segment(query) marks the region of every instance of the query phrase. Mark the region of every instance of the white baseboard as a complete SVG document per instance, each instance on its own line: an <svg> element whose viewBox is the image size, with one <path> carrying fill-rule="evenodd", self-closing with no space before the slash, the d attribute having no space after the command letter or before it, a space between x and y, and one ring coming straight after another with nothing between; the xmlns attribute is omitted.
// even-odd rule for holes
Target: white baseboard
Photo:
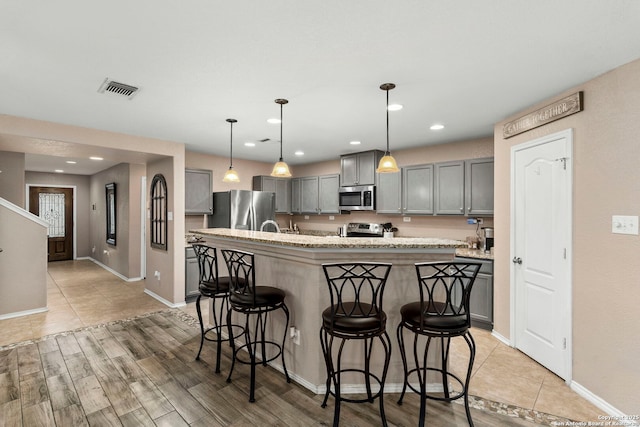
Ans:
<svg viewBox="0 0 640 427"><path fill-rule="evenodd" d="M43 308L39 308L28 310L0 315L0 320L2 320L20 317L39 313L45 312L49 311L47 307L41 307Z"/></svg>
<svg viewBox="0 0 640 427"><path fill-rule="evenodd" d="M129 278L116 271L104 264L95 259L90 257L82 258L83 259L88 259L100 266L111 273L125 281L130 282L132 282L142 280L142 278L140 277Z"/></svg>
<svg viewBox="0 0 640 427"><path fill-rule="evenodd" d="M612 420L605 420L605 425L607 421L614 421L611 425L630 426L638 426L640 423L636 420L630 420L631 414L625 414L616 408L575 381L572 381L570 385L571 389L603 411L605 413L612 416ZM632 414L636 416L639 414Z"/></svg>
<svg viewBox="0 0 640 427"><path fill-rule="evenodd" d="M491 335L506 345L510 347L513 347L511 341L499 333L494 330L492 330Z"/></svg>
<svg viewBox="0 0 640 427"><path fill-rule="evenodd" d="M160 296L153 292L145 288L144 293L150 296L168 306L171 308L178 308L186 306L186 302L184 301L176 303L173 303Z"/></svg>

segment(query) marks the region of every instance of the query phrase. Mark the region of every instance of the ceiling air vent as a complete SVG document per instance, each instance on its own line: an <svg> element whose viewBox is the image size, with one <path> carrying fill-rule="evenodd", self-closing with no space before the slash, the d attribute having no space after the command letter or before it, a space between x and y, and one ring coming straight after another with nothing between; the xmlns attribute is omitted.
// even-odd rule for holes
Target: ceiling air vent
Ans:
<svg viewBox="0 0 640 427"><path fill-rule="evenodd" d="M130 100L131 100L140 89L137 87L114 81L106 78L98 90L99 93L103 93L107 92L125 97Z"/></svg>

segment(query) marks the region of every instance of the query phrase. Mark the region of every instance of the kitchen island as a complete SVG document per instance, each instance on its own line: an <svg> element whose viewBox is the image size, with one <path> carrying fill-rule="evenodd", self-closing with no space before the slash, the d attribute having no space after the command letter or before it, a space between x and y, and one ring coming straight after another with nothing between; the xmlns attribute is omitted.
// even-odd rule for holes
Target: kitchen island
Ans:
<svg viewBox="0 0 640 427"><path fill-rule="evenodd" d="M291 313L290 326L295 326L300 332L300 345L295 345L289 337L285 346L285 357L287 368L292 379L316 393L324 393L326 372L319 339L322 312L329 304L329 294L322 267L322 263L345 262L388 262L393 264L384 293L383 307L388 316L387 329L393 343L391 361L385 391L390 392L400 391L402 384L402 364L397 345L396 328L400 320L399 309L403 304L419 299L415 267L416 262L452 260L456 249L468 247L465 242L455 240L431 238L374 238L300 235L217 228L190 230L190 232L202 237L207 243L220 249L235 249L255 253L256 284L275 286L286 291L286 303ZM343 363L363 364L362 347L350 346L348 354L343 354ZM281 336L285 318L278 313L270 317L269 332ZM364 385L351 383L347 388L354 392L362 392ZM371 369L379 368L381 358L373 357ZM219 262L220 275L226 275L227 271L224 262ZM375 348L379 343L374 346L374 356L382 356ZM273 361L274 369L283 369Z"/></svg>

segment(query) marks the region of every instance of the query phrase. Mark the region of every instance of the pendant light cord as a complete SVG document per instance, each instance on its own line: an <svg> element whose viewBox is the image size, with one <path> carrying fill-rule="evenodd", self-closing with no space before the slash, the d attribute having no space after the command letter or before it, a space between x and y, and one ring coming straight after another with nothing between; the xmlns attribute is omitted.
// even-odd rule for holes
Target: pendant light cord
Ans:
<svg viewBox="0 0 640 427"><path fill-rule="evenodd" d="M283 105L281 102L280 107L281 107L280 122L280 131L281 135L280 144L280 156L279 161L283 162L283 140L282 142L283 136Z"/></svg>
<svg viewBox="0 0 640 427"><path fill-rule="evenodd" d="M389 95L389 91L387 88L386 93L386 155L390 155L389 146Z"/></svg>
<svg viewBox="0 0 640 427"><path fill-rule="evenodd" d="M232 168L233 164L233 143L232 145L233 139L233 122L231 122L230 131L230 168Z"/></svg>

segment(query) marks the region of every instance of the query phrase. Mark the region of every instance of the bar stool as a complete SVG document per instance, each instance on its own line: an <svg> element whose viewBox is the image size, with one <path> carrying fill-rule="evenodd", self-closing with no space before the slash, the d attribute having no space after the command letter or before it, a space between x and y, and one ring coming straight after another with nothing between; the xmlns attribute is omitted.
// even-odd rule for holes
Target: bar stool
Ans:
<svg viewBox="0 0 640 427"><path fill-rule="evenodd" d="M475 343L469 329L471 325L469 306L469 300L472 287L480 267L480 263L464 262L429 262L415 264L418 281L420 300L401 306L401 321L396 330L404 369L404 385L397 404L401 405L407 387L420 395L419 427L425 426L426 399L430 399L449 402L463 397L468 424L473 427L473 423L469 409L468 394L469 383L475 355ZM459 377L448 370L450 340L455 337L463 337L469 348L470 354L466 377L464 383ZM441 368L427 366L427 355L432 338L441 339ZM436 371L442 376L443 397L426 392L427 371ZM414 333L413 350L415 367L408 370L403 332L404 328ZM449 390L449 379L454 380L463 390L452 395ZM418 336L426 337L424 351L419 353ZM419 390L409 382L409 377L415 374L418 378Z"/></svg>
<svg viewBox="0 0 640 427"><path fill-rule="evenodd" d="M256 286L254 254L245 251L223 249L221 251L227 265L230 276L229 287L229 300L232 310L245 315L244 333L245 343L237 348L233 342L233 359L227 382L231 382L231 378L236 361L242 363L250 365L250 385L249 402L255 402L255 368L258 363L264 365L280 356L287 383L290 381L284 358L284 346L289 324L289 311L284 301L286 295L283 290L269 286ZM268 313L280 309L284 312L286 319L282 343L266 339L265 335ZM266 351L267 345L277 348L276 353L269 358ZM248 350L249 360L243 360L239 357L239 352L244 349ZM261 355L261 362L257 361L256 354L260 345ZM251 315L255 316L255 321L250 329L250 320ZM231 312L229 310L227 324L231 323Z"/></svg>
<svg viewBox="0 0 640 427"><path fill-rule="evenodd" d="M222 332L226 327L229 331L227 324L222 324L229 310L228 295L229 297L229 277L219 277L217 259L217 252L216 248L203 244L193 243L193 248L198 260L199 274L199 294L196 300L196 308L201 331L201 338L200 347L195 360L199 360L203 346L205 340L210 341L214 341L217 343L215 372L219 374L220 370ZM200 301L203 296L211 299L214 326L205 329L201 310ZM213 339L207 335L212 330L217 336ZM229 334L229 340L230 344L233 342L234 334ZM231 332L236 328L242 328L238 325L232 325ZM241 333L236 329L236 334ZM219 302L220 307L217 306Z"/></svg>
<svg viewBox="0 0 640 427"><path fill-rule="evenodd" d="M386 330L387 315L382 309L382 299L385 286L391 267L389 263L335 263L322 265L329 289L331 305L323 311L320 339L327 370L326 393L321 406L325 408L330 394L334 396L335 402L333 426L337 427L339 423L341 401L356 403L371 402L378 397L380 406L380 414L383 426L387 425L383 401L383 391L391 354L391 342ZM344 397L341 393L341 375L349 372L363 375L366 389L366 398L360 399ZM348 340L362 340L364 349L364 368L342 367L341 361L344 345ZM380 377L370 371L370 364L374 338L379 338L384 350L384 366ZM339 339L340 343L334 364L333 343L334 339ZM371 386L372 378L378 385L378 390L374 393Z"/></svg>

